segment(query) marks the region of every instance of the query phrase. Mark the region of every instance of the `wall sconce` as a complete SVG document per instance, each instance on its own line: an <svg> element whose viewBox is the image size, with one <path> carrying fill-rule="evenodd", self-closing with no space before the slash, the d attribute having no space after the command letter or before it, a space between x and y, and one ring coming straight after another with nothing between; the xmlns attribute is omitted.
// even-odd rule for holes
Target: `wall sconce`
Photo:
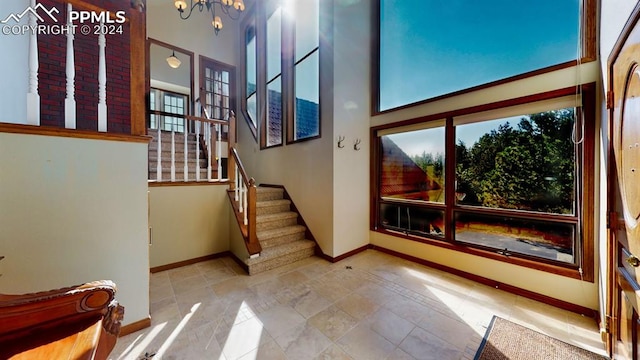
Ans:
<svg viewBox="0 0 640 360"><path fill-rule="evenodd" d="M171 56L169 56L166 60L168 64L170 67L175 69L179 67L181 65L181 61L175 56L175 51L173 51Z"/></svg>

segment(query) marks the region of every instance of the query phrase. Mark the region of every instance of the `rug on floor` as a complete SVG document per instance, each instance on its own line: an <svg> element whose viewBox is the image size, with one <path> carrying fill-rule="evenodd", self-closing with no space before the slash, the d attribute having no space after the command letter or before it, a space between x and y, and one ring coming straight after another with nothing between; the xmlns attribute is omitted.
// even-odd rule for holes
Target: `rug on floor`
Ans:
<svg viewBox="0 0 640 360"><path fill-rule="evenodd" d="M575 360L604 360L609 358L594 353L540 333L496 316L494 316L486 332L483 340L473 360L527 360L531 359L560 360L570 359Z"/></svg>

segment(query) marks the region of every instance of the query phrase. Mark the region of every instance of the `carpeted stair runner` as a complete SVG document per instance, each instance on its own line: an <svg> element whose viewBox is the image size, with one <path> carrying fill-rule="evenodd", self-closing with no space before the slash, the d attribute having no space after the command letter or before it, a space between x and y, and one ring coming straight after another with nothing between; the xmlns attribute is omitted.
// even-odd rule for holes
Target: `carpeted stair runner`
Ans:
<svg viewBox="0 0 640 360"><path fill-rule="evenodd" d="M260 256L246 260L250 275L255 274L298 261L314 255L315 242L305 239L306 227L297 224L298 213L291 211L291 202L283 198L284 192L283 188L257 187L256 217L257 237L262 247Z"/></svg>

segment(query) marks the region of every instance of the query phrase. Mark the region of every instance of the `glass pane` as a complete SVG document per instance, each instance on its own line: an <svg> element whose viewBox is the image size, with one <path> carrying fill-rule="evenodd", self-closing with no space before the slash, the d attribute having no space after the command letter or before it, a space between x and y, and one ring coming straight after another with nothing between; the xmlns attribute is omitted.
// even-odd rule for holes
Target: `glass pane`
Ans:
<svg viewBox="0 0 640 360"><path fill-rule="evenodd" d="M457 203L484 207L510 209L559 214L575 214L576 146L572 140L572 134L574 119L574 109L570 108L456 126L456 157Z"/></svg>
<svg viewBox="0 0 640 360"><path fill-rule="evenodd" d="M207 67L205 69L205 74L206 78L211 78L211 69Z"/></svg>
<svg viewBox="0 0 640 360"><path fill-rule="evenodd" d="M250 96L247 100L247 111L253 126L256 126L257 112L257 103L256 98L257 96L254 92L254 94Z"/></svg>
<svg viewBox="0 0 640 360"><path fill-rule="evenodd" d="M246 33L246 97L255 92L256 90L256 43L255 32L254 27L250 27Z"/></svg>
<svg viewBox="0 0 640 360"><path fill-rule="evenodd" d="M229 86L228 84L224 84L222 85L222 89L221 93L224 95L229 95Z"/></svg>
<svg viewBox="0 0 640 360"><path fill-rule="evenodd" d="M580 0L505 1L501 0L476 1L406 0L380 0L380 72L379 76L380 92L380 110L385 110L427 99L569 61L577 58Z"/></svg>
<svg viewBox="0 0 640 360"><path fill-rule="evenodd" d="M267 146L270 146L282 144L282 100L281 81L281 77L279 76L267 85L268 95L267 93L268 109L267 129L266 138Z"/></svg>
<svg viewBox="0 0 640 360"><path fill-rule="evenodd" d="M267 20L267 79L271 79L280 73L281 63L281 15L282 11L279 6Z"/></svg>
<svg viewBox="0 0 640 360"><path fill-rule="evenodd" d="M295 63L319 46L319 0L297 0L290 2L295 5L294 19L296 19L295 30L295 47Z"/></svg>
<svg viewBox="0 0 640 360"><path fill-rule="evenodd" d="M415 234L435 236L440 238L444 237L444 213L443 211L412 206L392 204L386 204L384 203L380 205L380 224L387 229L400 231Z"/></svg>
<svg viewBox="0 0 640 360"><path fill-rule="evenodd" d="M516 253L569 263L575 263L574 247L576 235L575 224L561 223L555 223L549 220L541 221L509 217L455 212L455 240L463 242L475 244L505 251L507 256L510 253Z"/></svg>
<svg viewBox="0 0 640 360"><path fill-rule="evenodd" d="M316 136L319 135L319 125L320 121L319 112L319 70L318 51L315 51L313 54L295 66L295 118L294 122L295 126L295 140Z"/></svg>
<svg viewBox="0 0 640 360"><path fill-rule="evenodd" d="M226 83L229 83L229 72L227 71L222 71L222 81Z"/></svg>
<svg viewBox="0 0 640 360"><path fill-rule="evenodd" d="M390 198L429 201L441 203L445 203L445 179L444 175L445 153L445 127L436 127L427 129L381 136L382 154L380 196L384 198Z"/></svg>

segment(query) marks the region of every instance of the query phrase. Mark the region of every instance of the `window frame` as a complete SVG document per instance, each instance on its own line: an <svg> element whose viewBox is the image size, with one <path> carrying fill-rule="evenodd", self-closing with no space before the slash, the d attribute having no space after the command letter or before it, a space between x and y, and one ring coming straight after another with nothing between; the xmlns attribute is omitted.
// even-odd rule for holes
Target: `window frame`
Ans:
<svg viewBox="0 0 640 360"><path fill-rule="evenodd" d="M267 145L268 113L268 84L274 79L267 79L267 62L266 58L267 46L267 14L271 15L274 9L279 5L281 0L258 2L254 8L248 12L241 26L245 35L245 44L242 50L243 65L245 70L242 74L242 110L250 128L259 144L261 150L268 149L321 138L322 134L322 116L321 111L322 95L320 89L321 68L320 64L317 69L318 87L318 116L317 121L318 131L317 135L296 139L295 130L295 113L296 109L295 86L295 75L296 65L304 61L316 53L320 60L322 51L319 37L317 46L299 60L295 62L295 20L283 13L281 24L281 70L280 75L282 90L282 119L283 139L287 140L275 145ZM246 35L248 30L252 25L256 32L257 64L257 71L256 75L257 81L257 128L252 124L247 111L247 98L246 68L247 64ZM323 10L323 1L318 0L318 33L321 34L321 22Z"/></svg>
<svg viewBox="0 0 640 360"><path fill-rule="evenodd" d="M594 282L594 216L593 212L595 188L594 183L595 172L594 168L595 160L596 88L595 83L581 85L582 105L577 107L583 116L584 126L584 137L582 150L577 153L576 162L581 162L577 175L581 183L576 192L577 207L575 216L579 216L579 221L574 252L576 264L564 264L516 254L509 256L501 255L494 249L488 249L468 243L456 241L453 237L454 216L456 211L484 214L506 214L500 209L480 209L474 206L456 204L454 187L450 185L455 179L455 170L456 162L451 160L451 156L455 156L455 134L453 122L454 117L532 103L576 94L577 87L571 87L494 103L451 111L379 126L371 128L372 159L371 163L370 214L370 230L389 235L500 261L590 282ZM449 159L445 165L445 204L423 202L417 205L426 209L437 210L444 210L445 232L444 240L434 236L422 236L385 229L380 222L380 205L388 201L383 201L379 193L382 172L380 167L382 150L379 131L446 119L445 158ZM565 216L557 215L536 214L536 219L541 219Z"/></svg>
<svg viewBox="0 0 640 360"><path fill-rule="evenodd" d="M259 60L258 51L259 47L258 40L258 30L256 22L256 11L255 6L246 12L241 27L243 36L242 49L242 61L243 71L241 71L241 111L254 138L257 142L258 136L258 127L256 126L260 124L260 108L259 79ZM248 94L247 83L247 69L248 65L247 58L247 34L251 27L254 33L256 53L255 66L256 64L256 89L252 94ZM256 124L255 126L248 111L247 101L254 93L256 97Z"/></svg>
<svg viewBox="0 0 640 360"><path fill-rule="evenodd" d="M380 29L381 21L380 17L381 7L381 1L377 1L372 7L372 27L371 32L373 40L371 75L371 105L370 112L371 116L379 115L433 102L511 82L571 67L583 63L597 61L597 0L580 0L581 14L579 21L581 33L578 34L582 52L581 58L501 79L430 98L414 102L388 109L380 110L380 57L381 53L380 44Z"/></svg>
<svg viewBox="0 0 640 360"><path fill-rule="evenodd" d="M284 136L288 115L286 108L286 87L285 78L286 68L285 66L286 62L283 54L286 50L289 37L286 35L287 29L287 24L280 0L273 2L272 0L265 5L265 19L262 33L265 33L264 42L264 50L267 55L269 51L268 22L270 18L280 6L281 11L280 18L280 72L271 78L269 76L269 69L268 56L265 56L265 60L258 67L258 71L264 73L265 82L264 87L265 110L263 116L259 116L261 120L260 125L261 129L260 134L260 148L263 149L282 146L284 145ZM270 121L270 108L269 85L275 81L280 81L281 92L280 107L281 114L280 135L279 142L269 145L268 140Z"/></svg>
<svg viewBox="0 0 640 360"><path fill-rule="evenodd" d="M190 105L190 95L155 87L150 87L149 96L149 100L147 103L147 107L149 115L149 121L148 128L156 130L160 127L160 123L162 122L163 126L160 130L163 131L174 131L179 133L183 133L187 132L185 117L189 115ZM183 98L183 107L184 113L177 113L164 110L165 105L165 97ZM164 126L166 126L166 117L174 119L180 119L182 122L182 131L176 129L170 130L166 130ZM152 95L153 93L154 102L157 107L162 108L159 110L151 109L151 103ZM152 127L152 117L156 116L159 117L155 120L156 124L156 127Z"/></svg>
<svg viewBox="0 0 640 360"><path fill-rule="evenodd" d="M237 115L236 87L236 70L234 66L209 58L200 54L199 59L200 66L199 73L199 96L202 102L203 106L208 106L206 98L206 87L205 83L206 79L206 68L210 68L215 71L224 72L229 72L229 105L228 110ZM230 114L228 114L220 119L228 121ZM236 132L233 137L237 139L237 126L235 126ZM223 130L223 136L229 136L227 132Z"/></svg>

